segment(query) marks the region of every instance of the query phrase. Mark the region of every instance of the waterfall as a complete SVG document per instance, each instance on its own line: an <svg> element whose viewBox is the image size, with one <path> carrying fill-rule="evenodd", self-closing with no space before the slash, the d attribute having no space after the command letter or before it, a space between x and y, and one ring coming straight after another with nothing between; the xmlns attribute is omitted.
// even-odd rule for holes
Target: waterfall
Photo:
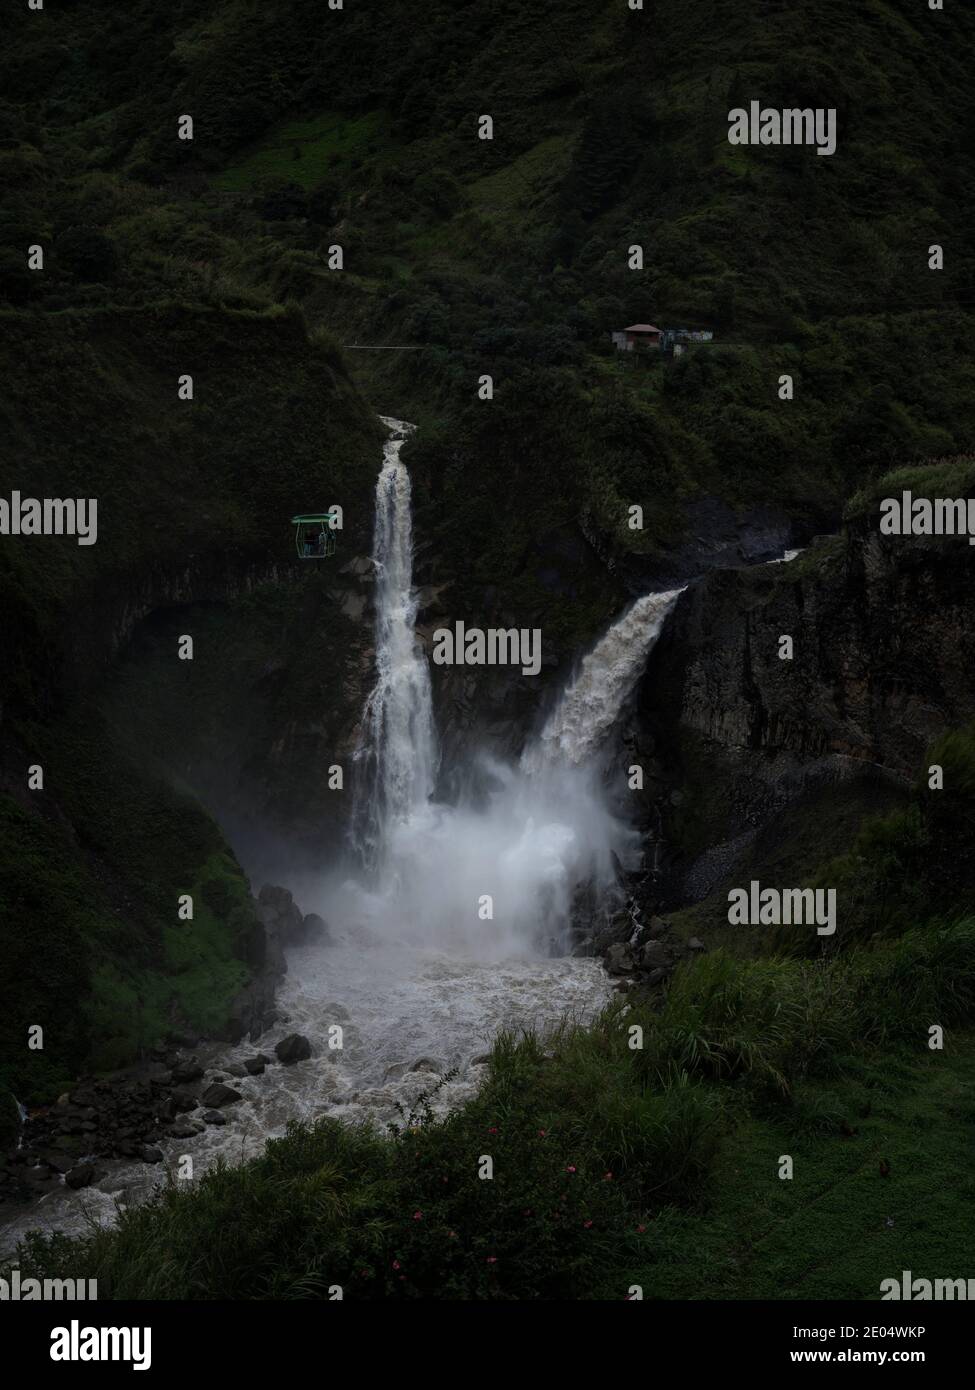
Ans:
<svg viewBox="0 0 975 1390"><path fill-rule="evenodd" d="M389 845L395 828L423 808L433 791L438 759L428 664L415 635L417 600L412 580L413 554L410 477L399 457L403 444L415 427L391 417L380 417L391 432L383 450L383 465L377 481L373 553L376 582L376 682L364 706L360 743L355 756L358 767L352 822L353 841L363 861L373 868Z"/></svg>
<svg viewBox="0 0 975 1390"><path fill-rule="evenodd" d="M618 716L623 704L635 685L667 617L683 589L647 594L635 602L583 658L577 675L563 693L548 719L538 739L526 748L521 765L530 773L545 765L562 762L575 766L584 762L595 754Z"/></svg>
<svg viewBox="0 0 975 1390"><path fill-rule="evenodd" d="M289 1121L321 1116L389 1122L422 1101L443 1112L473 1095L484 1073L477 1059L489 1049L498 1029L548 1029L567 1016L584 1023L609 1001L610 985L598 960L571 956L569 925L582 889L595 904L612 904L617 890L616 861L639 842L637 834L610 811L599 754L678 595L653 594L634 603L584 657L541 731L516 765L481 757L481 792L445 806L432 800L438 761L429 669L415 632L410 480L399 453L413 427L385 418L389 433L377 486L373 558L376 584L376 680L363 708L351 829L359 866L354 878L341 868L288 877L299 902L328 919L337 939L325 947L313 941L289 948L289 968L278 993L283 1018L260 1044L266 1048L296 1029L311 1040L312 1058L298 1066L275 1069L274 1080L243 1074L253 1041L212 1051L205 1064L231 1067L241 1096L224 1127L208 1126L193 1143L198 1174L217 1159L232 1162L262 1154L267 1137L283 1133ZM108 1163L108 1177L78 1197L52 1194L7 1222L0 1253L36 1227L87 1235L90 1221L116 1222L119 1202L131 1207L153 1193L157 1171L126 1160ZM180 1164L187 1140L163 1140L168 1166ZM430 1098L431 1071L451 1074ZM344 1028L344 1046L333 1051L332 1028Z"/></svg>
<svg viewBox="0 0 975 1390"><path fill-rule="evenodd" d="M398 454L413 427L383 416L390 433L377 486L373 560L376 574L376 682L365 704L357 765L352 837L367 873L340 910L390 941L411 942L459 957L500 960L568 949L573 900L586 887L597 902L610 903L617 888L617 864L637 845L637 833L611 812L599 754L680 591L648 595L630 606L584 659L541 732L514 767L486 756L476 760L481 792L448 806L432 800L438 760L428 663L416 637L410 480Z"/></svg>

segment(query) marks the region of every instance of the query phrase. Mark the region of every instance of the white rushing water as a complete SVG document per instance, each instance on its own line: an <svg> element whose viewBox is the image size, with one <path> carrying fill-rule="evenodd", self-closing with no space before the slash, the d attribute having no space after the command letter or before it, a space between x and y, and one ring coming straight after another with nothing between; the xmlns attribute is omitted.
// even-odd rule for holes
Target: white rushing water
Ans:
<svg viewBox="0 0 975 1390"><path fill-rule="evenodd" d="M390 417L381 417L391 434L384 447L383 462L376 489L373 558L376 588L376 683L365 705L359 749L352 837L357 850L366 865L374 868L388 847L394 828L408 821L432 796L438 763L429 670L415 633L417 600L412 581L413 550L410 477L398 455L414 427Z"/></svg>
<svg viewBox="0 0 975 1390"><path fill-rule="evenodd" d="M563 693L538 738L522 755L522 768L535 773L544 766L563 764L573 767L586 763L598 750L618 715L621 706L634 687L666 619L684 589L648 594L637 600L583 659L577 675Z"/></svg>
<svg viewBox="0 0 975 1390"><path fill-rule="evenodd" d="M256 1043L198 1049L200 1063L229 1079L244 1099L226 1110L228 1124L162 1144L167 1169L189 1152L198 1176L219 1155L231 1162L255 1155L293 1119L373 1117L379 1123L397 1119L450 1068L457 1075L433 1097L440 1112L472 1095L484 1073L483 1058L499 1028L546 1030L565 1017L585 1022L607 1003L611 989L599 961L565 955L573 896L588 884L606 901L615 889L614 856L624 857L638 837L609 808L599 754L680 591L649 595L633 604L582 661L542 729L515 766L482 758L478 794L451 806L432 800L439 757L428 663L416 636L409 476L398 455L412 427L386 418L390 433L376 490L374 560L376 579L376 680L363 712L352 829L358 867L288 880L298 904L327 918L335 945L294 948L278 998L283 1018ZM86 1220L112 1221L116 1203L142 1200L163 1175L160 1168L116 1162L94 1188L69 1196L63 1189L17 1215L0 1238L0 1251L30 1228L81 1230ZM263 1076L239 1078L223 1071L260 1051L270 1058L279 1039L295 1031L310 1039L312 1058L287 1068L272 1064ZM342 1049L329 1048L329 1028L337 1023L343 1029Z"/></svg>

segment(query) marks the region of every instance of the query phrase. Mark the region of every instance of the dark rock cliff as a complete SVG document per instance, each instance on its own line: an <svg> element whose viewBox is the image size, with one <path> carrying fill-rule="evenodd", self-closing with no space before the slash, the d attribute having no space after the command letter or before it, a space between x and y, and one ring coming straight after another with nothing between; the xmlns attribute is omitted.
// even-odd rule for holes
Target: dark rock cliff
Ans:
<svg viewBox="0 0 975 1390"><path fill-rule="evenodd" d="M970 601L972 551L963 539L883 537L861 518L834 537L819 538L793 562L711 573L686 591L651 657L626 738L633 760L645 762L648 780L641 812L650 837L662 842L663 854L657 892L671 907L702 898L737 865L789 863L798 869L846 846L862 815L897 804L926 769L925 754L933 741L975 716L975 620ZM779 655L785 637L792 638L792 660Z"/></svg>

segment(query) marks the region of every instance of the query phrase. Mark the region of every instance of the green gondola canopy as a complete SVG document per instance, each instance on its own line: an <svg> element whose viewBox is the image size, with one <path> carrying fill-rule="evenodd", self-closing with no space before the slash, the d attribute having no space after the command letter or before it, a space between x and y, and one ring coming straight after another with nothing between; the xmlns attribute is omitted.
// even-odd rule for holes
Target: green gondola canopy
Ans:
<svg viewBox="0 0 975 1390"><path fill-rule="evenodd" d="M336 545L336 534L330 523L334 517L332 512L312 514L302 514L291 517L291 522L295 527L295 544L298 558L315 560L325 558L335 553Z"/></svg>

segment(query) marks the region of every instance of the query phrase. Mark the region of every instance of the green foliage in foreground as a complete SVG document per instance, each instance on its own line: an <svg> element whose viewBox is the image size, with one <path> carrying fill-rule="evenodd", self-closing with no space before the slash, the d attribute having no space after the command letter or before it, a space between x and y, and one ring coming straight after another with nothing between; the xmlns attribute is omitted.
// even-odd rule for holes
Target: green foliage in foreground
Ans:
<svg viewBox="0 0 975 1390"><path fill-rule="evenodd" d="M116 1298L325 1298L339 1284L346 1298L622 1299L633 1282L650 1296L792 1296L789 1270L808 1270L827 1256L834 1227L846 1243L878 1221L878 1207L909 1211L926 1195L960 1225L971 1218L972 1184L945 1189L944 1152L954 1155L975 1108L965 1099L954 1030L975 1019L975 920L915 930L826 961L735 961L718 952L681 967L661 1012L617 1002L590 1029L567 1026L545 1042L533 1036L501 1036L492 1053L489 1079L467 1106L440 1120L426 1103L389 1137L326 1119L311 1127L294 1124L260 1159L236 1168L218 1167L195 1184L171 1183L149 1205L123 1213L117 1228L79 1239L32 1237L18 1256L23 1271L97 1277L101 1296ZM929 1146L943 1156L894 1179L878 1196L879 1158L920 1148L904 1127L924 1112ZM828 1296L875 1297L880 1278L893 1266L851 1263L842 1289L827 1280ZM949 1146L933 1144L937 1119L926 1100L931 1085L951 1105ZM796 1221L794 1213L826 1200L834 1210L831 1221ZM949 1030L944 1054L927 1052L928 1024L937 1021ZM796 1183L779 1181L778 1155L791 1152L798 1162ZM491 1181L477 1171L484 1154L495 1164ZM643 1028L643 1048L630 1047L631 1028Z"/></svg>

